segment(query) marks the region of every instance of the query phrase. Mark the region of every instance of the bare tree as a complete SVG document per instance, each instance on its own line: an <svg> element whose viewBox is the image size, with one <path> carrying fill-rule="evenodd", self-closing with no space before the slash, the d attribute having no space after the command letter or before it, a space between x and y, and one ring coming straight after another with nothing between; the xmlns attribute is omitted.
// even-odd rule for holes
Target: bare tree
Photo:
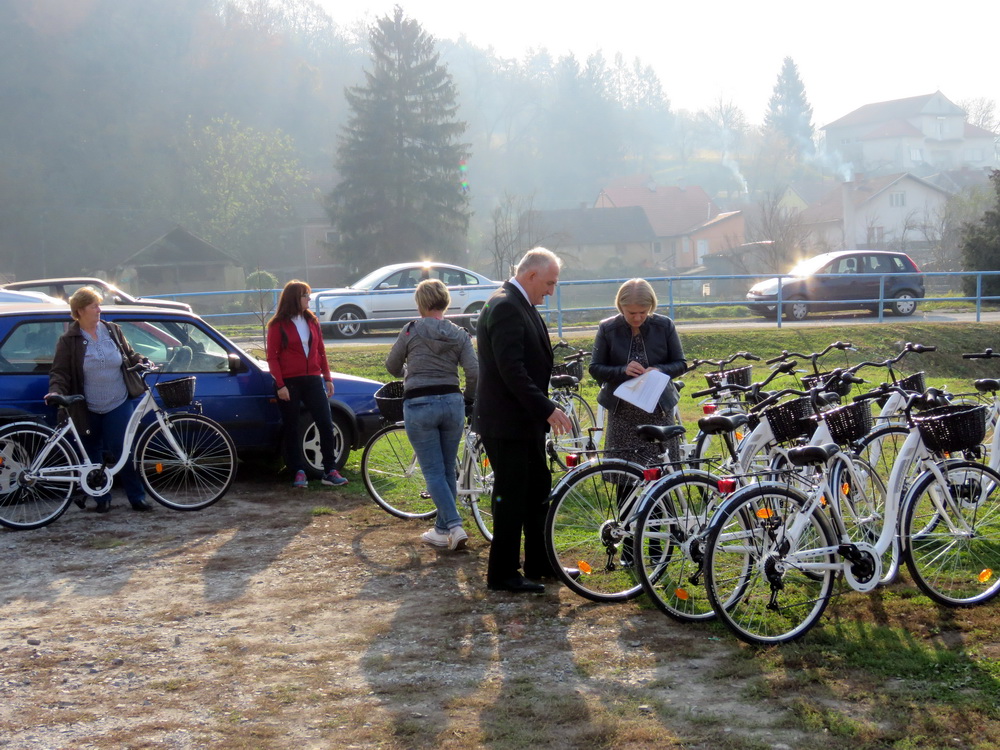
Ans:
<svg viewBox="0 0 1000 750"><path fill-rule="evenodd" d="M996 112L996 100L981 97L964 99L959 102L959 106L965 111L967 122L995 133L1000 132L1000 115Z"/></svg>
<svg viewBox="0 0 1000 750"><path fill-rule="evenodd" d="M491 221L492 235L484 239L484 251L492 258L492 279L504 279L509 277L513 267L527 248L522 248L521 226L521 216L530 216L534 197L514 195L505 192L502 201L491 211Z"/></svg>
<svg viewBox="0 0 1000 750"><path fill-rule="evenodd" d="M763 198L747 212L746 225L746 234L748 249L741 264L748 273L763 270L778 273L784 272L802 253L808 232L799 219L799 212L782 204L781 198L784 191L766 192Z"/></svg>

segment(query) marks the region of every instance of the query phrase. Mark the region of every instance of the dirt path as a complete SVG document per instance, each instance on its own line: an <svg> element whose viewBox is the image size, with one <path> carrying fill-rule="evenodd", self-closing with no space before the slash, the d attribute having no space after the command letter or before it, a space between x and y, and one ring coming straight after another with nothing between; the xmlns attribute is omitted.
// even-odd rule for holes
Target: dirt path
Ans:
<svg viewBox="0 0 1000 750"><path fill-rule="evenodd" d="M780 709L762 710L746 688L757 676L727 634L705 627L684 627L637 603L597 606L556 585L538 597L488 593L483 584L487 546L478 538L468 553L441 554L416 542L424 526L387 517L366 500L355 476L347 494L319 487L295 494L267 480L242 481L216 506L199 513L131 513L120 498L107 516L72 509L45 530L0 533L4 574L0 589L0 748L272 748L393 747L498 748L800 747L804 737L784 728L788 716Z"/></svg>

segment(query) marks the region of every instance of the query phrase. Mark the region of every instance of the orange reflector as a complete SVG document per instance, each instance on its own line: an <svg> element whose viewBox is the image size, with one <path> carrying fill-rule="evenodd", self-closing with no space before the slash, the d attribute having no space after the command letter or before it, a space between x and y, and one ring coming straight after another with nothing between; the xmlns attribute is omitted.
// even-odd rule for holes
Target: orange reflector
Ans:
<svg viewBox="0 0 1000 750"><path fill-rule="evenodd" d="M721 478L718 482L718 489L721 494L729 494L735 491L737 487L737 483L736 478Z"/></svg>
<svg viewBox="0 0 1000 750"><path fill-rule="evenodd" d="M689 599L689 595L687 591L683 589L677 588L674 593L677 599L684 601L686 601Z"/></svg>
<svg viewBox="0 0 1000 750"><path fill-rule="evenodd" d="M735 434L737 442L741 441L744 437L744 433L741 431L736 431Z"/></svg>
<svg viewBox="0 0 1000 750"><path fill-rule="evenodd" d="M643 476L646 481L653 481L657 480L662 477L662 472L660 467L651 467L643 470Z"/></svg>
<svg viewBox="0 0 1000 750"><path fill-rule="evenodd" d="M841 486L841 493L845 496L849 495L850 491L850 487L849 483L845 482Z"/></svg>
<svg viewBox="0 0 1000 750"><path fill-rule="evenodd" d="M158 463L155 465L155 469L157 473L162 473L163 471L163 465L162 463Z"/></svg>
<svg viewBox="0 0 1000 750"><path fill-rule="evenodd" d="M565 463L568 468L573 468L579 465L579 456L576 454L568 454L565 458Z"/></svg>
<svg viewBox="0 0 1000 750"><path fill-rule="evenodd" d="M584 561L577 561L577 568L583 573L589 574L593 571L590 565Z"/></svg>
<svg viewBox="0 0 1000 750"><path fill-rule="evenodd" d="M825 506L827 504L827 500L825 495L821 496L820 501L821 506Z"/></svg>
<svg viewBox="0 0 1000 750"><path fill-rule="evenodd" d="M761 508L756 511L756 517L762 519L768 519L773 517L774 513L771 509L765 508Z"/></svg>
<svg viewBox="0 0 1000 750"><path fill-rule="evenodd" d="M703 413L707 415L715 413L717 409L717 404L707 403L703 405Z"/></svg>
<svg viewBox="0 0 1000 750"><path fill-rule="evenodd" d="M985 583L991 579L993 573L992 569L988 568L980 572L978 579L980 583Z"/></svg>

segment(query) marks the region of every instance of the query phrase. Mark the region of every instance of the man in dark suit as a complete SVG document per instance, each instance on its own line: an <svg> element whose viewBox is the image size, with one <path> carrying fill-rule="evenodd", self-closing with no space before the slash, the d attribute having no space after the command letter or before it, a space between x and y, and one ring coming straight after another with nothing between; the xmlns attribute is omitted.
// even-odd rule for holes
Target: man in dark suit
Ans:
<svg viewBox="0 0 1000 750"><path fill-rule="evenodd" d="M527 252L518 265L514 277L494 293L481 312L477 332L480 371L473 422L486 450L494 474L493 535L488 564L487 583L489 589L520 592L542 592L545 586L530 579L553 576L544 541L544 526L552 480L545 451L546 433L550 428L559 433L571 430L571 421L547 396L553 361L553 352L546 326L535 307L555 291L561 264L557 256L542 247ZM524 536L524 577L520 572L521 532Z"/></svg>

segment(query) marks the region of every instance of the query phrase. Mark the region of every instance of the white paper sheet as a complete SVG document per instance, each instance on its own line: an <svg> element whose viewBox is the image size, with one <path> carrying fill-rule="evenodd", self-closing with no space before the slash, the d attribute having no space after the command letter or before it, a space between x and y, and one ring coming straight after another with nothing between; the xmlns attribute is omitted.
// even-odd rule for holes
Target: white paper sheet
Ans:
<svg viewBox="0 0 1000 750"><path fill-rule="evenodd" d="M657 370L650 370L642 375L624 382L615 389L614 395L628 402L649 413L653 413L664 390L670 382L671 377Z"/></svg>

